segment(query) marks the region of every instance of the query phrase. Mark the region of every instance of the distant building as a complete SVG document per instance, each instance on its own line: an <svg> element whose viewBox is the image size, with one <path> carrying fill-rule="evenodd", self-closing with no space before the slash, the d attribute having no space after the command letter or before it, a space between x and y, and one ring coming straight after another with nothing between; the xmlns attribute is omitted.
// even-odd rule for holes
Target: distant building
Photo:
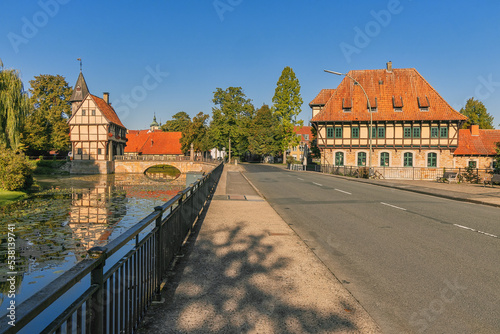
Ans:
<svg viewBox="0 0 500 334"><path fill-rule="evenodd" d="M182 136L182 132L165 132L159 130L160 126L156 121L156 116L154 116L153 121L150 126L150 130L129 130L127 134L127 145L124 152L125 155L141 155L162 156L173 157L184 156L183 151L182 153L180 140Z"/></svg>
<svg viewBox="0 0 500 334"><path fill-rule="evenodd" d="M496 149L498 143L500 143L500 130L480 129L478 125L473 125L466 129L459 129L459 143L458 147L454 152L455 165L458 167L468 167L485 169L490 168L494 168L494 159L497 154Z"/></svg>
<svg viewBox="0 0 500 334"><path fill-rule="evenodd" d="M160 126L161 127L157 122L156 119L156 115L154 114L153 122L150 125L150 129L151 131L160 130Z"/></svg>
<svg viewBox="0 0 500 334"><path fill-rule="evenodd" d="M295 126L294 131L299 138L300 136L300 143L296 146L291 146L287 154L291 155L295 159L303 163L304 157L309 155L310 144L313 139L312 137L311 126Z"/></svg>

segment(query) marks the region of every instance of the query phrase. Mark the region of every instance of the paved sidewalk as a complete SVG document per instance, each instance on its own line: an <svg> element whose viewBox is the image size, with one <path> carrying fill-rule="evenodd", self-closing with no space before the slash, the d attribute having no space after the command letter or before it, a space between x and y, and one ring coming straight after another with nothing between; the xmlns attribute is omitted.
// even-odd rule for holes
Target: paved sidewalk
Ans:
<svg viewBox="0 0 500 334"><path fill-rule="evenodd" d="M242 166L226 165L215 194L188 241L162 293L165 303L152 305L139 329L139 333L380 333L380 329L355 299L271 207L267 202L263 200L244 177Z"/></svg>

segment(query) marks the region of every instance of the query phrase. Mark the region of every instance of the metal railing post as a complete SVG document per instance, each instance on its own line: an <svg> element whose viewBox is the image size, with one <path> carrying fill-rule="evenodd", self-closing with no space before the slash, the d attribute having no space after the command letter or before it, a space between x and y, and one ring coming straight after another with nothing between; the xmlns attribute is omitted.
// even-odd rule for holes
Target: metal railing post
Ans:
<svg viewBox="0 0 500 334"><path fill-rule="evenodd" d="M162 232L163 228L162 223L162 207L157 205L154 209L156 213L156 211L160 211L160 213L156 220L157 233L156 237L155 258L156 280L155 289L154 293L153 300L158 301L162 300L161 299L160 287L163 274L163 262L162 251L163 247L162 242Z"/></svg>
<svg viewBox="0 0 500 334"><path fill-rule="evenodd" d="M104 314L106 310L104 301L106 292L103 287L104 283L104 275L103 271L105 263L105 248L97 246L90 249L88 252L91 257L100 257L100 262L98 266L91 271L90 281L91 279L91 285L98 285L99 287L97 291L92 296L90 300L90 307L86 312L90 312L89 323L85 326L89 326L91 333L99 334L104 333Z"/></svg>

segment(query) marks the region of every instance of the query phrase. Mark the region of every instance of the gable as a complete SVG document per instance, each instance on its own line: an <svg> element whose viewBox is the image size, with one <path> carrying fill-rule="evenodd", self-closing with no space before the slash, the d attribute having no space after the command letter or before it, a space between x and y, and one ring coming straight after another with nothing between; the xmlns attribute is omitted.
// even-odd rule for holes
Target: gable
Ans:
<svg viewBox="0 0 500 334"><path fill-rule="evenodd" d="M81 102L78 108L68 121L69 125L86 124L109 124L109 122L98 106L92 98L89 93L86 98Z"/></svg>

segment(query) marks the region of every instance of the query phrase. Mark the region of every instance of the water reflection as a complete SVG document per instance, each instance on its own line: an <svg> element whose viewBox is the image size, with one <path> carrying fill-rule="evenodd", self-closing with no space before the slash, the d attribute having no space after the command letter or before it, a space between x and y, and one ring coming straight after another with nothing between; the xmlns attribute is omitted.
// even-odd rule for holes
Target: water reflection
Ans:
<svg viewBox="0 0 500 334"><path fill-rule="evenodd" d="M103 246L128 229L151 212L155 206L162 204L184 188L182 182L172 183L158 182L141 175L93 175L81 176L38 178L37 182L47 190L31 198L0 208L0 254L0 281L5 282L13 270L7 267L8 247L8 224L15 225L16 247L16 303L21 302L87 256L87 250L95 246ZM4 302L9 289L9 284L0 284L0 301Z"/></svg>

